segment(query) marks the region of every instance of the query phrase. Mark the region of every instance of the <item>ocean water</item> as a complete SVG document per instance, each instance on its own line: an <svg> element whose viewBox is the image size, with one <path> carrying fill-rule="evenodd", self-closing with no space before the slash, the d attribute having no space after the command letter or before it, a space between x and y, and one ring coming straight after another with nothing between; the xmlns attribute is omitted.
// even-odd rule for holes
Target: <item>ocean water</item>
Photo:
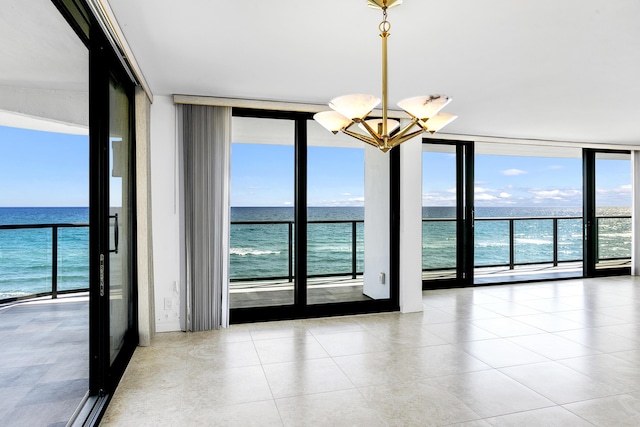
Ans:
<svg viewBox="0 0 640 427"><path fill-rule="evenodd" d="M276 277L285 278L289 275L290 246L294 246L293 207L264 208L232 207L231 222L271 221L271 224L232 224L230 236L231 279ZM542 217L557 216L565 219L558 219L558 256L560 260L580 260L582 256L582 219L570 219L581 216L581 208L476 208L474 257L476 267L509 263L509 217ZM310 207L308 211L308 221L344 221L337 223L308 223L308 275L335 274L351 274L352 266L353 225L355 224L356 258L356 272L362 272L364 261L364 207ZM0 299L51 291L52 232L50 228L44 229L0 230ZM452 268L455 257L455 223L451 221L455 213L451 207L424 207L423 218L441 220L423 222L423 268ZM88 287L88 227L78 228L60 228L58 238L58 286L60 290ZM514 221L515 262L551 262L553 246L552 221L548 219ZM88 223L88 208L0 208L0 224ZM631 251L631 220L627 218L599 219L599 253L601 258L629 258ZM630 207L618 208L603 208L598 211L599 216L630 215Z"/></svg>
<svg viewBox="0 0 640 427"><path fill-rule="evenodd" d="M42 229L20 229L0 230L0 299L51 291L52 273L52 228ZM88 227L80 228L58 228L58 290L87 288L89 283L88 234ZM88 223L88 208L67 207L61 208L0 208L0 225L17 224L85 223Z"/></svg>
<svg viewBox="0 0 640 427"><path fill-rule="evenodd" d="M264 208L244 208L236 207L231 209L231 221L279 221L273 224L232 224L230 248L231 256L231 278L235 280L264 277L289 277L289 232L293 240L293 226L289 229L294 213L292 207ZM477 207L476 211L474 257L474 264L478 267L509 263L509 218L520 217L532 218L557 216L562 218L558 220L558 260L563 261L581 260L583 255L581 218L582 208L499 208ZM341 224L308 224L308 274L352 273L352 221L364 219L364 207L310 207L308 211L308 220L346 220ZM424 221L422 233L423 249L422 257L423 269L441 269L454 268L456 248L455 229L455 209L450 207L423 207L423 219L442 219L438 221ZM537 262L551 262L553 258L553 221L549 219L519 220L514 221L515 263ZM629 258L631 251L631 220L627 218L599 219L599 257L604 258ZM364 223L356 222L357 272L363 272L364 235ZM597 216L615 216L630 215L630 207L606 207L598 209Z"/></svg>

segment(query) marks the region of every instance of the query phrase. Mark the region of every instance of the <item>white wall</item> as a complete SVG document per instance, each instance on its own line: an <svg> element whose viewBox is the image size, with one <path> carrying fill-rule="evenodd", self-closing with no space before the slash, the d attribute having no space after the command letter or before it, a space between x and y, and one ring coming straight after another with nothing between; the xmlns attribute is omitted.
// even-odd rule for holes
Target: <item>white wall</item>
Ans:
<svg viewBox="0 0 640 427"><path fill-rule="evenodd" d="M365 145L365 177L364 244L365 248L364 255L364 262L363 293L374 299L390 298L389 270L390 266L390 222L389 215L390 211L389 182L389 155L370 145ZM382 272L385 278L384 283L380 283L380 276Z"/></svg>
<svg viewBox="0 0 640 427"><path fill-rule="evenodd" d="M180 331L180 259L181 255L180 234L180 212L178 200L178 168L176 138L176 109L173 103L173 98L168 96L154 96L154 101L151 107L151 171L152 193L152 216L155 293L154 291L156 328L156 332Z"/></svg>
<svg viewBox="0 0 640 427"><path fill-rule="evenodd" d="M402 313L423 311L422 294L422 139L420 136L401 144L400 167L400 263L399 267L400 273L400 309Z"/></svg>

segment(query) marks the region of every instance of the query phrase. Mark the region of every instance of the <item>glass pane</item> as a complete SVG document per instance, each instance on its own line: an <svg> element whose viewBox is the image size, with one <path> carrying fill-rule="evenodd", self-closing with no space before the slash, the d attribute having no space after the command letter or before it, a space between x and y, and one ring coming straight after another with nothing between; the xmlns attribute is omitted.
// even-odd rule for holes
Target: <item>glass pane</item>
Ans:
<svg viewBox="0 0 640 427"><path fill-rule="evenodd" d="M455 278L457 262L456 191L456 147L452 145L423 144L422 173L422 216L423 220L422 237L422 259L423 279L427 280L434 279Z"/></svg>
<svg viewBox="0 0 640 427"><path fill-rule="evenodd" d="M294 304L293 262L294 205L294 122L290 120L233 117L231 163L230 286L230 308L283 305Z"/></svg>
<svg viewBox="0 0 640 427"><path fill-rule="evenodd" d="M582 154L580 148L562 147L544 147L520 144L475 143L475 186L474 190L475 216L474 278L485 283L534 279L536 274L542 277L552 272L568 276L582 276Z"/></svg>
<svg viewBox="0 0 640 427"><path fill-rule="evenodd" d="M596 153L596 234L597 243L596 268L601 269L630 266L631 246L631 171L630 153Z"/></svg>
<svg viewBox="0 0 640 427"><path fill-rule="evenodd" d="M88 242L89 158L88 115L89 63L88 50L51 1L23 2L3 2L0 35L7 43L3 47L0 83L2 104L0 134L0 301L0 425L40 426L68 424L89 388L89 298L87 292L79 292L88 288ZM67 228L68 223L84 223L83 229ZM85 230L84 235L73 235L70 230ZM31 297L39 293L47 294L35 300ZM54 300L56 279L59 292ZM19 303L9 302L17 298L23 298Z"/></svg>
<svg viewBox="0 0 640 427"><path fill-rule="evenodd" d="M307 304L370 300L365 291L363 284L364 254L364 181L365 156L363 144L342 135L330 135L314 121L308 121L307 202L308 206L307 217L308 221L307 238Z"/></svg>
<svg viewBox="0 0 640 427"><path fill-rule="evenodd" d="M124 89L112 80L110 84L109 174L109 234L110 238L109 247L110 344L110 359L112 364L123 346L126 333L132 325L133 321L130 309L130 297L132 290L132 281L133 270L131 262L132 248L132 242L130 238L133 210L131 197L134 177L132 173L130 130L130 107L128 97Z"/></svg>

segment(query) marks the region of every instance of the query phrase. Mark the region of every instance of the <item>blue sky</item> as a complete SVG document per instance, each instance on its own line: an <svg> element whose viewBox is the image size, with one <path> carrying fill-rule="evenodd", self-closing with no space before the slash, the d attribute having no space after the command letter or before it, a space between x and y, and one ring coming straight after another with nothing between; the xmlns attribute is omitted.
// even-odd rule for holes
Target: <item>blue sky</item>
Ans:
<svg viewBox="0 0 640 427"><path fill-rule="evenodd" d="M26 130L0 126L0 206L88 206L88 137ZM518 157L477 155L475 162L475 201L477 206L582 206L581 159ZM292 206L294 199L294 146L253 144L232 144L231 206ZM362 206L364 198L364 150L360 148L309 147L308 206ZM423 157L423 206L452 206L454 193L453 155L444 153L425 153ZM597 188L598 204L604 206L629 206L631 202L631 174L629 161L599 160L597 164L598 175Z"/></svg>
<svg viewBox="0 0 640 427"><path fill-rule="evenodd" d="M578 158L545 158L477 155L475 161L475 206L562 207L578 207L582 205L582 161ZM231 206L292 206L294 190L293 146L250 144L232 144L232 177ZM362 206L364 198L364 151L358 148L309 147L308 206ZM455 182L454 155L445 153L424 153L423 158L423 206L452 206L455 199ZM631 178L630 161L598 160L597 167L599 178L597 185L597 202L599 206L629 206L631 202Z"/></svg>
<svg viewBox="0 0 640 427"><path fill-rule="evenodd" d="M20 129L0 126L0 207L63 206L88 206L89 187L88 182L88 136L62 134Z"/></svg>
<svg viewBox="0 0 640 427"><path fill-rule="evenodd" d="M294 198L294 147L282 145L252 144L232 144L231 177L231 206L293 206ZM364 194L364 150L359 148L308 147L308 206L363 206Z"/></svg>
<svg viewBox="0 0 640 427"><path fill-rule="evenodd" d="M578 158L547 158L486 155L476 155L474 185L475 205L488 207L505 206L530 207L534 206L547 207L582 207L582 160ZM423 153L423 206L453 206L455 199L454 155L445 153ZM629 161L613 160L597 160L596 171L598 176L596 202L598 206L631 206L631 170Z"/></svg>

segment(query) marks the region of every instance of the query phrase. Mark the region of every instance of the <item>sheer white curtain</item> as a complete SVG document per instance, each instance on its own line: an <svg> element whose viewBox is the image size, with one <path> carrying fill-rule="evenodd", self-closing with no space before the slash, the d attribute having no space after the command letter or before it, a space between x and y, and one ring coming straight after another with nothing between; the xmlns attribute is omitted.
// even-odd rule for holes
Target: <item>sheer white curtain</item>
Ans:
<svg viewBox="0 0 640 427"><path fill-rule="evenodd" d="M184 195L184 228L186 288L186 330L195 331L214 329L228 326L229 243L230 209L229 193L230 187L231 107L219 107L188 105L178 106L179 130L182 144Z"/></svg>

